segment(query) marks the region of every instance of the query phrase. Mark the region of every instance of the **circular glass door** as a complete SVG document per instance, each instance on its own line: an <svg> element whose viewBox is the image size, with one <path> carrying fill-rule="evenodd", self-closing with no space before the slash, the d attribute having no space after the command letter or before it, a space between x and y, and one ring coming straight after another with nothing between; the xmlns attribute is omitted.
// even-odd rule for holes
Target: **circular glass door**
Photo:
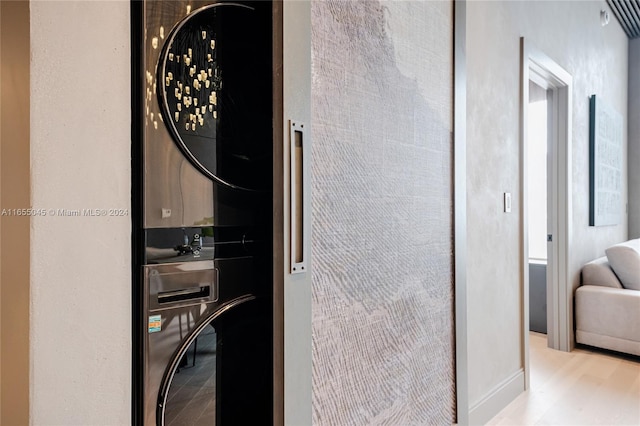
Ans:
<svg viewBox="0 0 640 426"><path fill-rule="evenodd" d="M272 418L272 348L271 317L266 315L264 304L253 300L253 296L244 296L212 313L194 328L176 351L166 370L160 386L156 409L156 426L209 425L239 425L268 424Z"/></svg>
<svg viewBox="0 0 640 426"><path fill-rule="evenodd" d="M175 26L170 34L161 54L158 69L158 93L164 122L175 141L187 158L202 172L217 182L236 188L255 190L267 190L271 187L272 115L271 9L268 2L254 2L249 5L222 2L206 6L193 12Z"/></svg>
<svg viewBox="0 0 640 426"><path fill-rule="evenodd" d="M214 425L216 421L216 406L217 400L216 395L217 381L216 366L217 336L216 330L212 326L204 329L191 343L182 356L175 371L165 404L167 408L162 413L163 425L168 426L195 425Z"/></svg>

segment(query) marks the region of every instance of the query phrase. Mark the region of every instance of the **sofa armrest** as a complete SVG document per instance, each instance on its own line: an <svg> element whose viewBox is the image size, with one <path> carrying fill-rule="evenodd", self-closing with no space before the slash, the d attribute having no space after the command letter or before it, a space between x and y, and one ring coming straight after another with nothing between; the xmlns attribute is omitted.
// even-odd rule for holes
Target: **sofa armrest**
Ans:
<svg viewBox="0 0 640 426"><path fill-rule="evenodd" d="M582 269L582 285L599 286L622 289L623 287L617 276L616 276L609 263L606 256L594 260L584 265Z"/></svg>

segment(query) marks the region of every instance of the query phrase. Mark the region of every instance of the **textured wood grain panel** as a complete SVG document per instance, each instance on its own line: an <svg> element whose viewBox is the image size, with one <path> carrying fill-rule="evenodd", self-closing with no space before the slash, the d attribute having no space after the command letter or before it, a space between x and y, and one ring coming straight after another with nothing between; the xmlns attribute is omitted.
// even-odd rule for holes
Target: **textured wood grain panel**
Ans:
<svg viewBox="0 0 640 426"><path fill-rule="evenodd" d="M342 1L329 0L312 2L312 109L314 142L312 151L313 349L313 422L320 425L371 424L450 424L454 418L455 392L452 261L452 59L453 11L451 2L414 2Z"/></svg>

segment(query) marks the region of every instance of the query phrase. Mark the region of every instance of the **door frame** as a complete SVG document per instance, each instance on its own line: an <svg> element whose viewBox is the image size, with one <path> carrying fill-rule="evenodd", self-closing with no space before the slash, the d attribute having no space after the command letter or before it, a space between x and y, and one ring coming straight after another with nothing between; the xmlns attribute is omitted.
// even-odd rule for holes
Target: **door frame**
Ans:
<svg viewBox="0 0 640 426"><path fill-rule="evenodd" d="M455 0L454 5L454 126L453 137L454 185L454 258L455 362L456 423L460 425L468 425L470 420L468 364L467 315L467 230L466 199L467 195L466 182L467 177L466 170L467 166L466 151L466 98L466 0Z"/></svg>
<svg viewBox="0 0 640 426"><path fill-rule="evenodd" d="M542 85L552 92L549 128L549 143L552 160L548 174L551 178L548 186L549 190L548 227L553 239L548 245L548 257L553 267L548 276L552 281L547 283L547 309L548 347L569 352L571 348L570 336L571 290L568 266L572 224L572 178L571 162L572 142L572 76L553 60L537 49L525 39L521 39L520 173L521 249L521 261L523 345L523 361L525 373L525 389L529 389L529 282L528 259L528 236L527 169L529 81Z"/></svg>
<svg viewBox="0 0 640 426"><path fill-rule="evenodd" d="M273 40L274 62L274 140L273 163L273 337L274 425L306 425L312 423L312 321L311 274L312 266L311 251L310 198L311 184L308 173L310 169L311 119L311 2L294 0L273 0L274 36ZM303 136L305 152L297 161L302 161L302 180L292 182L292 140L295 132L301 131L291 123L307 125ZM297 272L292 266L292 245L300 237L306 270ZM302 188L302 203L300 210L292 209L292 191L299 188L300 184ZM300 222L299 228L291 225Z"/></svg>

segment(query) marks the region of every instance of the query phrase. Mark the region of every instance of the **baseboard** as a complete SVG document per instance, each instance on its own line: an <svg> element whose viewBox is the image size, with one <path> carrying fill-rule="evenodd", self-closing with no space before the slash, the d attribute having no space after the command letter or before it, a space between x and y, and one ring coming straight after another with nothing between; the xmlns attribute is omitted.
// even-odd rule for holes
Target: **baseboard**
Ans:
<svg viewBox="0 0 640 426"><path fill-rule="evenodd" d="M469 413L469 425L484 425L524 391L525 387L524 380L524 371L520 370L495 387L491 392L480 401L472 406Z"/></svg>

